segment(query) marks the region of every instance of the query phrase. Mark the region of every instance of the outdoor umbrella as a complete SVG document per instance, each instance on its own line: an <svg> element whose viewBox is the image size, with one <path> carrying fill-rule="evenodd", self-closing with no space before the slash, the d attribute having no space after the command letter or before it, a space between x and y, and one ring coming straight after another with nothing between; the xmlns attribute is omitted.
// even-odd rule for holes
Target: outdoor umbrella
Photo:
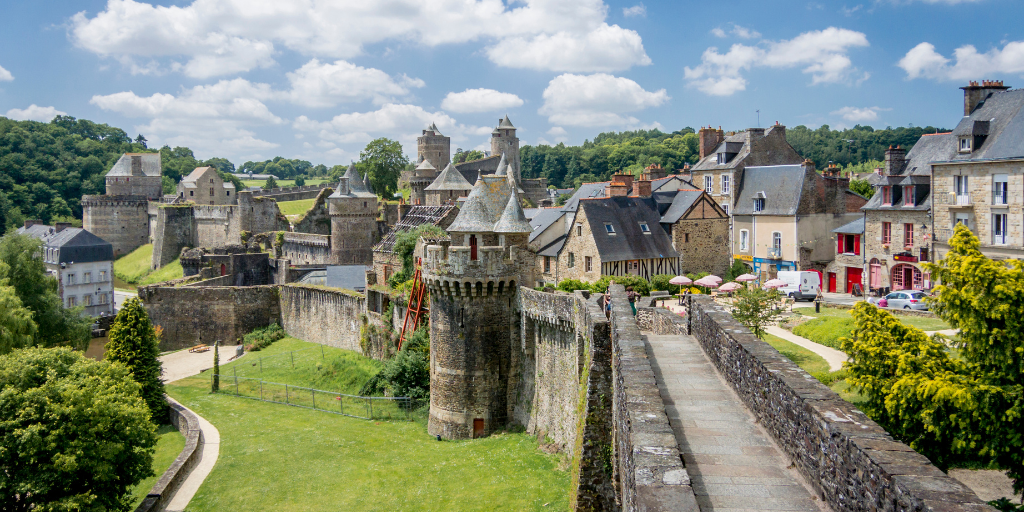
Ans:
<svg viewBox="0 0 1024 512"><path fill-rule="evenodd" d="M720 280L713 276L706 276L702 278L695 281L694 284L705 287L712 288L717 288L719 284Z"/></svg>
<svg viewBox="0 0 1024 512"><path fill-rule="evenodd" d="M707 279L712 280L719 284L723 282L722 278L715 275L708 275L703 279Z"/></svg>
<svg viewBox="0 0 1024 512"><path fill-rule="evenodd" d="M757 276L748 273L740 275L736 279L735 277L735 281L742 282L746 282L755 281L757 278Z"/></svg>
<svg viewBox="0 0 1024 512"><path fill-rule="evenodd" d="M772 279L764 283L763 288L778 288L786 286L786 282L780 279Z"/></svg>
<svg viewBox="0 0 1024 512"><path fill-rule="evenodd" d="M685 276L677 276L670 279L669 283L673 285L687 285L692 283L692 280Z"/></svg>
<svg viewBox="0 0 1024 512"><path fill-rule="evenodd" d="M730 292L738 290L744 288L740 284L733 282L723 284L719 287L719 291Z"/></svg>

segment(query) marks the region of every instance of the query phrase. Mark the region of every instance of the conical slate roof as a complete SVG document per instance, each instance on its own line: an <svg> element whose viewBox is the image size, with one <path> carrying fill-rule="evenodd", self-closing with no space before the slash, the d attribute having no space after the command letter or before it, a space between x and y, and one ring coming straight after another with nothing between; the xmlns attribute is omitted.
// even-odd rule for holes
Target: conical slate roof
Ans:
<svg viewBox="0 0 1024 512"><path fill-rule="evenodd" d="M432 170L436 171L436 169L429 161L429 160L424 159L416 168L416 170Z"/></svg>
<svg viewBox="0 0 1024 512"><path fill-rule="evenodd" d="M530 233L533 229L527 220L519 202L518 194L514 192L509 195L509 200L501 216L493 227L493 231L497 233Z"/></svg>
<svg viewBox="0 0 1024 512"><path fill-rule="evenodd" d="M459 171L455 169L454 165L449 163L433 182L424 189L427 190L472 190L473 185L469 183Z"/></svg>
<svg viewBox="0 0 1024 512"><path fill-rule="evenodd" d="M507 159L505 153L502 153L501 158L498 164L496 171L493 175L500 176L505 176L508 169L508 164Z"/></svg>
<svg viewBox="0 0 1024 512"><path fill-rule="evenodd" d="M515 129L515 128L510 121L508 116L506 113L506 116L502 119L501 119L499 123L498 128L507 129Z"/></svg>
<svg viewBox="0 0 1024 512"><path fill-rule="evenodd" d="M370 180L368 171L364 176L363 184L366 191L370 193L374 193Z"/></svg>
<svg viewBox="0 0 1024 512"><path fill-rule="evenodd" d="M484 190L486 186L481 179L473 188L452 224L448 227L447 231L452 232L486 232L491 230L493 223L490 219L490 215L483 201Z"/></svg>
<svg viewBox="0 0 1024 512"><path fill-rule="evenodd" d="M437 129L436 123L432 122L430 126L429 125L428 130L435 132L436 135L441 136L442 136L441 132Z"/></svg>
<svg viewBox="0 0 1024 512"><path fill-rule="evenodd" d="M335 198L348 197L374 197L374 194L368 191L364 185L362 180L357 171L354 164L351 164L342 178L347 181L349 194L341 194L341 186L329 197Z"/></svg>

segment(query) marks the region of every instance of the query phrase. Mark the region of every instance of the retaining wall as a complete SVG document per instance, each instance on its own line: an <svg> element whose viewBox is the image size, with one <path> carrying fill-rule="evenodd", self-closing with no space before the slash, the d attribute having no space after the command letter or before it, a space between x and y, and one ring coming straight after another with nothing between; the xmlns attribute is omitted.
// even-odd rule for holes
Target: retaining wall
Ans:
<svg viewBox="0 0 1024 512"><path fill-rule="evenodd" d="M211 344L218 340L227 345L235 344L251 331L280 321L280 308L277 290L273 286L231 287L175 287L157 285L139 288L138 293L154 325L160 325L164 330L160 350L171 350L193 346L199 343Z"/></svg>
<svg viewBox="0 0 1024 512"><path fill-rule="evenodd" d="M161 476L151 489L141 504L136 508L134 512L155 512L162 511L178 489L201 458L204 438L196 416L173 399L165 395L165 399L169 406L170 421L186 439L185 446L171 465Z"/></svg>
<svg viewBox="0 0 1024 512"><path fill-rule="evenodd" d="M360 328L365 328L362 315L365 310L365 296L344 290L289 284L280 287L280 306L282 326L289 335L305 341L364 353L360 343Z"/></svg>
<svg viewBox="0 0 1024 512"><path fill-rule="evenodd" d="M622 285L614 284L609 287L612 303L611 317L612 347L612 367L614 382L613 406L615 446L615 469L619 487L622 511L655 511L666 510L695 512L699 510L687 472L683 465L676 438L670 424L642 336Z"/></svg>
<svg viewBox="0 0 1024 512"><path fill-rule="evenodd" d="M732 386L748 408L829 506L837 512L854 511L993 511L968 488L945 474L908 446L895 440L880 426L735 321L729 312L703 296L690 296L689 328L720 373Z"/></svg>

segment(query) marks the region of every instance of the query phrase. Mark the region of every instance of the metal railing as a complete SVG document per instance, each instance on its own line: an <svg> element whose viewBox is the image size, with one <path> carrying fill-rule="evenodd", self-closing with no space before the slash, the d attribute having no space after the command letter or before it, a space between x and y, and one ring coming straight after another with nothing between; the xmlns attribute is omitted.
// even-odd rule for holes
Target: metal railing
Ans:
<svg viewBox="0 0 1024 512"><path fill-rule="evenodd" d="M411 414L416 405L415 400L409 397L371 397L352 395L317 389L265 381L261 379L231 375L217 374L220 380L219 392L245 398L332 413L361 419L376 420L404 419L411 420Z"/></svg>

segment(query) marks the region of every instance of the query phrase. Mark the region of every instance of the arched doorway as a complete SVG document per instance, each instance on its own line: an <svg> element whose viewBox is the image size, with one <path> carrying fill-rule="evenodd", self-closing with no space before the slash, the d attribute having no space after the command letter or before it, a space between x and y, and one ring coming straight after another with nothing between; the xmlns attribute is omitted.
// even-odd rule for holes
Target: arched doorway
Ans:
<svg viewBox="0 0 1024 512"><path fill-rule="evenodd" d="M222 263L220 266L220 274L221 276L225 276L226 274L226 265Z"/></svg>
<svg viewBox="0 0 1024 512"><path fill-rule="evenodd" d="M923 289L923 275L917 267L909 264L898 264L892 268L890 279L892 290L902 290Z"/></svg>

